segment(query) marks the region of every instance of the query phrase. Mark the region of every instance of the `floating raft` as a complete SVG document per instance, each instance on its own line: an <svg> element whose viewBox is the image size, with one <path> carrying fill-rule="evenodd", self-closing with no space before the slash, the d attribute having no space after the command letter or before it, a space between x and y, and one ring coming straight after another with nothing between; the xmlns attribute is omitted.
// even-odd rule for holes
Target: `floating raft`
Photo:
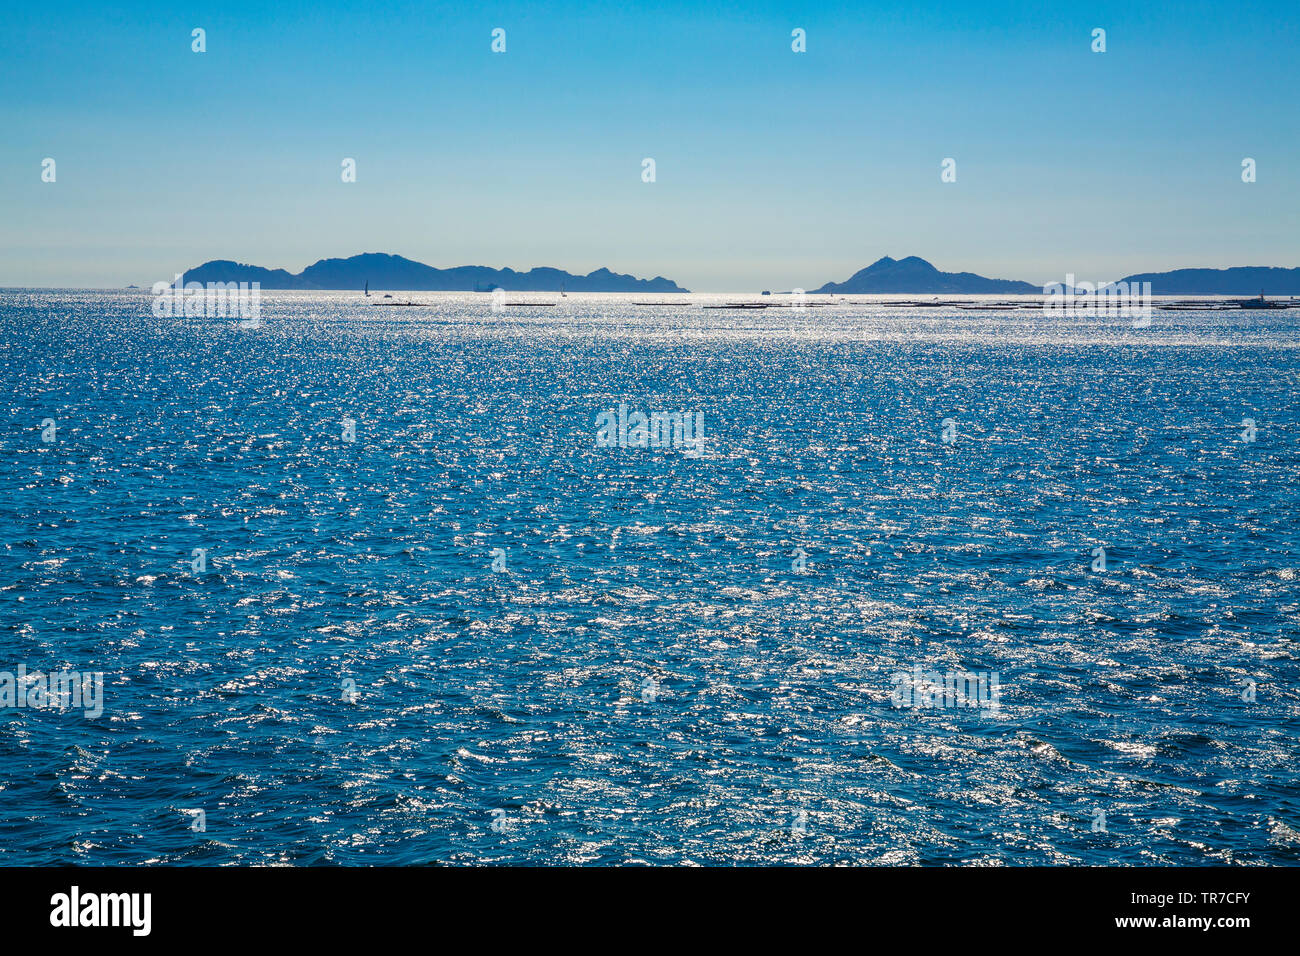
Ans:
<svg viewBox="0 0 1300 956"><path fill-rule="evenodd" d="M371 304L375 307L424 307L435 308L439 307L444 303L434 302L391 302L379 301ZM509 307L554 307L559 304L555 302L506 302L501 305Z"/></svg>

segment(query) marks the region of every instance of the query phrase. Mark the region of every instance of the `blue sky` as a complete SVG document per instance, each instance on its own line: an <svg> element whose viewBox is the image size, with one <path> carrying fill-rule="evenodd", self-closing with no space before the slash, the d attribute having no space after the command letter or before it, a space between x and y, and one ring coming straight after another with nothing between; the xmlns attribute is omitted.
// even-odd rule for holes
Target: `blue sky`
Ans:
<svg viewBox="0 0 1300 956"><path fill-rule="evenodd" d="M277 4L116 4L11 4L0 35L0 285L143 286L210 259L227 258L297 271L319 258L384 250L437 265L554 266L582 273L597 267L672 278L693 290L783 289L840 280L883 255L922 255L942 269L1041 282L1194 266L1300 265L1300 6L1290 3L817 3ZM340 182L342 158L356 158L357 183ZM1107 29L1107 53L1090 51L1093 27ZM957 160L957 183L940 182L940 161ZM207 53L191 53L192 28L207 30ZM490 52L492 28L506 29L507 53ZM807 53L791 52L791 29L807 30ZM1257 182L1241 182L1242 158L1257 160ZM656 159L657 182L641 182L642 158ZM57 182L41 182L43 158L56 159Z"/></svg>

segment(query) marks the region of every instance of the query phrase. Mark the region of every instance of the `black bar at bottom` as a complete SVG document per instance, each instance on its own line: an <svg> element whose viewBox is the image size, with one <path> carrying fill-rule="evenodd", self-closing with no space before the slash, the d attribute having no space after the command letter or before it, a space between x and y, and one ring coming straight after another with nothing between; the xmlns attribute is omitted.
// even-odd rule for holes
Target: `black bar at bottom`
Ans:
<svg viewBox="0 0 1300 956"><path fill-rule="evenodd" d="M1031 939L1050 931L1055 939L1204 937L1228 945L1262 929L1274 934L1297 925L1293 906L1298 870L1286 868L1122 868L770 869L716 868L672 872L643 870L444 868L0 868L0 913L7 938L76 936L80 942L113 937L123 942L294 943L375 942L374 933L435 932L440 939L448 927L515 933L536 943L609 930L646 938L681 932L685 920L710 932L759 933L796 925L864 934L883 928L911 929L953 942Z"/></svg>

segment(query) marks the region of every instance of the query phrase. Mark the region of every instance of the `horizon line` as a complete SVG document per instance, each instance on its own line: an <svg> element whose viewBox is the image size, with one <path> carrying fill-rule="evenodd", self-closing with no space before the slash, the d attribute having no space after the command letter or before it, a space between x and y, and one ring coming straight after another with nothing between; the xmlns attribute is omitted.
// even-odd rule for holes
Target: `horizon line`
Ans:
<svg viewBox="0 0 1300 956"><path fill-rule="evenodd" d="M614 275L630 276L639 281L663 280L678 284L676 280L662 274L650 276L633 271L621 272L616 267L601 265L584 272L576 272L562 266L546 265L533 265L526 268L472 264L437 266L399 253L385 252L361 252L350 255L335 255L318 257L295 271L286 266L265 266L232 258L209 259L181 271L171 270L172 276L187 274L211 263L222 262L269 271L282 271L296 278L312 266L329 261L346 261L364 256L380 256L395 258L440 271L451 271L463 269L480 269L524 275L537 270L552 270L583 278L605 270ZM1234 269L1275 269L1287 271L1296 269L1300 266L1247 264L1223 266L1192 265L1163 269L1147 269L1130 272L1118 279L1098 280L1081 279L1076 272L1063 272L1061 277L1072 277L1081 282L1087 281L1095 284L1124 281L1127 277L1197 270L1224 272ZM1018 282L1045 287L1059 280L1043 283L1001 275L990 276L961 268L940 268L923 256L910 255L895 259L887 253L856 269L843 279L825 279L821 285L846 281L858 272L887 259L895 262L916 259L926 263L941 273L974 275L997 281ZM0 285L0 289L9 290L57 289L83 291L124 291L137 282L130 279L127 285ZM689 290L664 294L735 294L746 290L721 288ZM265 291L296 291L309 292L348 291L344 289L269 289ZM805 294L899 295L922 293L815 293L805 290ZM962 295L1027 295L1032 293L948 293L939 294ZM391 291L418 291L473 292L478 290L405 290L394 287ZM151 288L156 282L169 280L155 280L138 288ZM787 290L775 294L792 294ZM591 293L596 295L621 293Z"/></svg>

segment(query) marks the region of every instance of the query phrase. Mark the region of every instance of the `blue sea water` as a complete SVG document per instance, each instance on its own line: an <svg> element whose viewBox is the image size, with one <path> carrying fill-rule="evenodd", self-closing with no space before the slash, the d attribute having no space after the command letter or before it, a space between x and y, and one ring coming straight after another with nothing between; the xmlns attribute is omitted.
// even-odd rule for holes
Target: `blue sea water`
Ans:
<svg viewBox="0 0 1300 956"><path fill-rule="evenodd" d="M747 313L633 305L639 296L569 296L557 307L490 310L487 295L415 295L429 307L377 309L355 294L264 293L262 327L241 330L233 320L155 318L147 292L0 291L0 367L5 405L0 458L0 672L103 672L103 712L0 707L0 864L827 863L916 864L1294 864L1300 860L1297 469L1297 313L1158 313L1146 330L1114 319L887 308L877 303ZM702 412L702 451L597 447L595 416L624 402L630 409ZM997 673L998 708L894 707L892 675L914 669Z"/></svg>

